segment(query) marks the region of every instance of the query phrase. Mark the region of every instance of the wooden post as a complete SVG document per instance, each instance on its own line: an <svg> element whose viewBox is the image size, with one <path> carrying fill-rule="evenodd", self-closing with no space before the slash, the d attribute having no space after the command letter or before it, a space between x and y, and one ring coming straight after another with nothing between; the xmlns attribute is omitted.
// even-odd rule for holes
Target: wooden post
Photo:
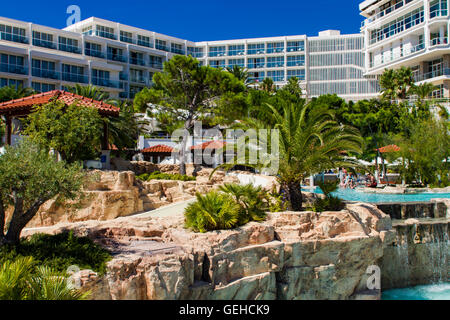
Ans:
<svg viewBox="0 0 450 320"><path fill-rule="evenodd" d="M6 145L9 145L9 147L12 143L12 120L10 116L6 116Z"/></svg>
<svg viewBox="0 0 450 320"><path fill-rule="evenodd" d="M107 122L104 122L103 125L103 134L102 138L101 145L102 150L109 150L109 137L108 126Z"/></svg>

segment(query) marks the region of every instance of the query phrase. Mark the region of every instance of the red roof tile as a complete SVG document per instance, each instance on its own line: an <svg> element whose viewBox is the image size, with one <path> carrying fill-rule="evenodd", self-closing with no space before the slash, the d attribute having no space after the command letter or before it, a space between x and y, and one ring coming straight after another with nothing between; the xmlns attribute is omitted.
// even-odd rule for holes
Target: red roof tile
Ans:
<svg viewBox="0 0 450 320"><path fill-rule="evenodd" d="M59 90L51 91L13 100L6 102L0 103L0 114L20 112L29 112L33 106L45 104L49 102L53 99L63 102L67 105L76 104L89 107L94 107L98 109L100 114L104 115L117 116L119 115L120 109L116 107L106 103L88 98L69 92Z"/></svg>
<svg viewBox="0 0 450 320"><path fill-rule="evenodd" d="M380 153L389 153L396 152L400 151L400 147L399 147L396 145L387 145L389 146L382 147L378 149Z"/></svg>
<svg viewBox="0 0 450 320"><path fill-rule="evenodd" d="M144 153L172 153L174 149L171 147L164 145L156 145L142 150L141 152Z"/></svg>
<svg viewBox="0 0 450 320"><path fill-rule="evenodd" d="M215 141L210 141L203 143L199 145L193 146L192 145L191 150L197 150L214 149L219 149L223 148L226 144L227 143L223 141L219 141L213 140Z"/></svg>

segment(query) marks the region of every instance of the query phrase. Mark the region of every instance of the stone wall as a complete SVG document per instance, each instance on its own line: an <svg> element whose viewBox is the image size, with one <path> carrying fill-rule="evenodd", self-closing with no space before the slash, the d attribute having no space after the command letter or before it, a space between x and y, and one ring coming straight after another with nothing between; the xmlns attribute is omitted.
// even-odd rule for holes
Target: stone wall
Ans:
<svg viewBox="0 0 450 320"><path fill-rule="evenodd" d="M85 270L80 273L84 289L93 291L92 299L139 299L184 299L193 300L228 299L249 300L280 299L286 300L299 299L338 299L379 298L379 291L366 293L367 269L382 257L384 244L394 239L390 218L375 207L363 204L351 204L344 211L318 214L311 212L290 212L270 214L264 223L251 223L235 230L210 232L203 234L194 233L183 228L183 214L168 218L123 218L106 222L84 222L50 228L44 232L57 233L69 229L74 230L75 234L88 236L115 252L114 257L108 264L107 275L100 277L91 271Z"/></svg>

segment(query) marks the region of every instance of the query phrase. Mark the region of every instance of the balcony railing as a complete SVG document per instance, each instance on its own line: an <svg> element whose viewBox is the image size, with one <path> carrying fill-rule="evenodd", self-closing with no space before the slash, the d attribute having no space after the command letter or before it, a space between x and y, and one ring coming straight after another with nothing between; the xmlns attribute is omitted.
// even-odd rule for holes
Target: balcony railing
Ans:
<svg viewBox="0 0 450 320"><path fill-rule="evenodd" d="M106 87L115 88L120 88L120 83L121 82L108 79L93 77L92 80L92 84L95 85Z"/></svg>
<svg viewBox="0 0 450 320"><path fill-rule="evenodd" d="M9 64L1 63L0 66L0 71L3 72L18 74L24 74L22 75L28 74L28 70L27 67L21 65Z"/></svg>
<svg viewBox="0 0 450 320"><path fill-rule="evenodd" d="M450 76L450 68L444 68L423 74L420 74L414 77L416 82L424 81L427 80L442 76Z"/></svg>
<svg viewBox="0 0 450 320"><path fill-rule="evenodd" d="M62 73L61 76L61 80L70 82L81 83L88 83L88 77L85 75L70 73Z"/></svg>
<svg viewBox="0 0 450 320"><path fill-rule="evenodd" d="M403 0L389 7L378 13L372 17L369 18L362 21L362 27L371 23L395 11L412 2L414 0Z"/></svg>
<svg viewBox="0 0 450 320"><path fill-rule="evenodd" d="M144 59L136 58L131 58L130 56L129 62L130 64L142 66L146 66L146 63Z"/></svg>
<svg viewBox="0 0 450 320"><path fill-rule="evenodd" d="M265 67L265 63L250 63L249 65L248 63L248 68L251 69L256 69L263 68Z"/></svg>
<svg viewBox="0 0 450 320"><path fill-rule="evenodd" d="M57 44L54 42L46 40L44 40L33 38L33 45L41 47L43 47L51 49L57 49Z"/></svg>
<svg viewBox="0 0 450 320"><path fill-rule="evenodd" d="M303 47L297 46L290 47L288 45L287 49L287 52L295 52L304 51L304 45Z"/></svg>
<svg viewBox="0 0 450 320"><path fill-rule="evenodd" d="M268 54L277 53L282 53L284 52L284 48L268 48L267 51Z"/></svg>
<svg viewBox="0 0 450 320"><path fill-rule="evenodd" d="M245 50L243 49L241 50L229 50L228 52L228 56L240 56L245 55Z"/></svg>
<svg viewBox="0 0 450 320"><path fill-rule="evenodd" d="M247 54L249 55L264 54L265 54L265 49L248 49Z"/></svg>
<svg viewBox="0 0 450 320"><path fill-rule="evenodd" d="M168 47L163 45L155 44L155 49L161 50L163 51L167 51L167 52L169 51Z"/></svg>
<svg viewBox="0 0 450 320"><path fill-rule="evenodd" d="M377 62L377 63L374 62L370 63L370 68L372 68L387 64L400 59L411 55L421 51L425 49L425 43L421 43L417 45L412 47L411 48L409 52L404 50L402 51L404 52L396 52L392 57L386 58L381 62Z"/></svg>
<svg viewBox="0 0 450 320"><path fill-rule="evenodd" d="M85 54L89 56L101 58L105 58L105 54L101 51L90 49L85 49Z"/></svg>
<svg viewBox="0 0 450 320"><path fill-rule="evenodd" d="M268 68L273 68L284 67L284 63L282 62L268 62L267 65Z"/></svg>
<svg viewBox="0 0 450 320"><path fill-rule="evenodd" d="M147 84L149 81L148 77L140 76L133 76L135 77L130 77L130 81L136 83Z"/></svg>
<svg viewBox="0 0 450 320"><path fill-rule="evenodd" d="M116 40L117 40L117 38L115 34L109 32L96 30L95 35L99 36L100 37Z"/></svg>
<svg viewBox="0 0 450 320"><path fill-rule="evenodd" d="M125 81L129 80L128 79L128 75L124 73L120 72L119 75L119 79Z"/></svg>
<svg viewBox="0 0 450 320"><path fill-rule="evenodd" d="M68 52L72 53L81 54L81 50L82 51L79 47L60 43L59 46L59 50L62 51Z"/></svg>
<svg viewBox="0 0 450 320"><path fill-rule="evenodd" d="M51 79L58 80L60 79L60 73L55 70L51 70L35 68L32 68L32 75L36 77Z"/></svg>
<svg viewBox="0 0 450 320"><path fill-rule="evenodd" d="M448 38L446 37L441 37L443 38L438 37L438 38L431 39L430 42L430 46L434 46L448 44Z"/></svg>
<svg viewBox="0 0 450 320"><path fill-rule="evenodd" d="M224 51L220 52L209 52L208 55L210 57L219 57L226 56L226 52Z"/></svg>
<svg viewBox="0 0 450 320"><path fill-rule="evenodd" d="M138 45L147 47L152 48L153 48L153 43L152 43L148 41L138 40L137 43Z"/></svg>
<svg viewBox="0 0 450 320"><path fill-rule="evenodd" d="M133 43L132 44L136 42L130 37L125 36L121 35L120 37L120 41L129 43Z"/></svg>
<svg viewBox="0 0 450 320"><path fill-rule="evenodd" d="M150 62L148 66L152 68L162 70L163 68L163 64L161 63Z"/></svg>
<svg viewBox="0 0 450 320"><path fill-rule="evenodd" d="M29 42L27 37L21 35L10 33L4 32L0 32L0 40L4 40L9 41L20 43L28 44Z"/></svg>
<svg viewBox="0 0 450 320"><path fill-rule="evenodd" d="M173 53L181 55L185 55L185 51L181 49L178 49L172 48L171 51Z"/></svg>
<svg viewBox="0 0 450 320"><path fill-rule="evenodd" d="M122 55L117 54L113 54L109 53L107 55L107 59L112 61L125 62L127 61L126 57Z"/></svg>
<svg viewBox="0 0 450 320"><path fill-rule="evenodd" d="M305 61L288 61L287 64L288 67L303 66L305 65Z"/></svg>

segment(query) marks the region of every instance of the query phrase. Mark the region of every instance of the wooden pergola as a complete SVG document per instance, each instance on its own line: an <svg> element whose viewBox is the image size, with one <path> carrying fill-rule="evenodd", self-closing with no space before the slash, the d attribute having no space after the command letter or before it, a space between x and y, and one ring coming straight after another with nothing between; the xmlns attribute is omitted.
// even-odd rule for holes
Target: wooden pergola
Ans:
<svg viewBox="0 0 450 320"><path fill-rule="evenodd" d="M53 101L58 101L62 102L67 106L74 104L83 106L96 108L102 117L118 117L119 115L120 109L112 105L103 102L88 98L72 93L60 90L55 90L44 93L37 94L22 98L0 103L0 116L4 116L6 121L6 144L11 146L12 130L12 120L15 118L22 118L27 116L32 113L34 107L46 104ZM106 122L104 122L101 150L109 150L108 136L108 128Z"/></svg>

